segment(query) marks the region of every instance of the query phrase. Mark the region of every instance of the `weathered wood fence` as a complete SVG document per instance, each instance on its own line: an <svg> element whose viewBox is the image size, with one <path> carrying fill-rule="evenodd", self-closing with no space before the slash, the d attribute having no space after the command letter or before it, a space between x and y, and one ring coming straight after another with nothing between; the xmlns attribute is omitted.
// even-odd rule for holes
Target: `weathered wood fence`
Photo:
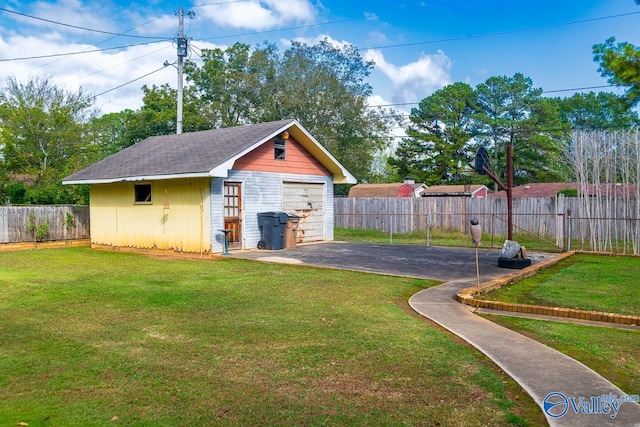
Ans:
<svg viewBox="0 0 640 427"><path fill-rule="evenodd" d="M89 217L89 208L69 205L56 205L54 206L0 206L0 243L33 242L36 237L40 241L52 241L65 240L86 239L90 238Z"/></svg>
<svg viewBox="0 0 640 427"><path fill-rule="evenodd" d="M602 203L602 201L560 195L546 198L513 198L513 213L514 233L527 233L563 248L640 254L640 207L631 210L630 206L640 206L633 201L608 201L605 209L585 206L585 203ZM430 230L454 231L468 233L471 218L478 218L484 232L493 236L507 236L507 198L434 197L430 198L336 198L334 202L334 222L336 227L355 229L373 229L393 233L407 233ZM601 212L598 218L584 216L586 212Z"/></svg>

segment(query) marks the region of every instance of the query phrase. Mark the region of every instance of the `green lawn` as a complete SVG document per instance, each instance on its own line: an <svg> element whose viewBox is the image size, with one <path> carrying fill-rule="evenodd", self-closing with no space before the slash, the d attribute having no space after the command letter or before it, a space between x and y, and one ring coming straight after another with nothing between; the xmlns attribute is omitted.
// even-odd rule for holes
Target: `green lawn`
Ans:
<svg viewBox="0 0 640 427"><path fill-rule="evenodd" d="M405 309L408 296L434 282L359 273L259 263L228 258L216 261L154 259L138 254L93 251L85 247L0 254L0 427L26 423L32 426L110 425L115 416L121 425L429 425L454 426L546 424L540 410L515 383L478 352Z"/></svg>
<svg viewBox="0 0 640 427"><path fill-rule="evenodd" d="M570 257L549 268L539 271L536 275L513 284L482 295L485 299L517 303L547 305L635 315L640 315L640 258L627 256L606 256L579 254Z"/></svg>
<svg viewBox="0 0 640 427"><path fill-rule="evenodd" d="M537 274L516 283L482 295L486 299L517 303L557 306L636 315L640 314L640 258L625 256L610 256L579 254L570 257L549 268L541 270ZM486 316L491 320L546 344L582 362L616 384L627 393L637 394L640 381L640 331L598 327L525 319L510 318L505 316Z"/></svg>
<svg viewBox="0 0 640 427"><path fill-rule="evenodd" d="M640 390L640 331L597 327L502 316L494 316L484 315L490 320L528 336L560 351L578 360L602 375L622 389L626 394L638 394Z"/></svg>

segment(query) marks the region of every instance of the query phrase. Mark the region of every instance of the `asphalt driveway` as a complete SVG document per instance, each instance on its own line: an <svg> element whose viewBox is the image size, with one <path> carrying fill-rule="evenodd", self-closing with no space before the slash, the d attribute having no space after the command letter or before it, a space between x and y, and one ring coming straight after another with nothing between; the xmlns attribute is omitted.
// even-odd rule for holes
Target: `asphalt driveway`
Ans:
<svg viewBox="0 0 640 427"><path fill-rule="evenodd" d="M316 266L391 275L397 275L446 281L476 279L475 248L459 248L411 245L387 245L337 242L322 242L324 243L300 245L296 247L282 250L255 250L232 252L234 257L263 261ZM478 256L480 279L484 281L509 274L514 271L497 266L498 250L478 249ZM552 255L535 253L530 255L533 264Z"/></svg>

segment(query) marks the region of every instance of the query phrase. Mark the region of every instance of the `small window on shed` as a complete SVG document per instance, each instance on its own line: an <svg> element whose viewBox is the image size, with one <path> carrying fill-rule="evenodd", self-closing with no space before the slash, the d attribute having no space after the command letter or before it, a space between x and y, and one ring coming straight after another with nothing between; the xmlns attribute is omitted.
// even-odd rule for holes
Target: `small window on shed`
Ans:
<svg viewBox="0 0 640 427"><path fill-rule="evenodd" d="M277 160L285 160L286 158L286 140L282 138L275 138L274 141L274 158Z"/></svg>
<svg viewBox="0 0 640 427"><path fill-rule="evenodd" d="M135 199L135 203L142 204L152 204L151 193L151 184L135 184L134 187Z"/></svg>

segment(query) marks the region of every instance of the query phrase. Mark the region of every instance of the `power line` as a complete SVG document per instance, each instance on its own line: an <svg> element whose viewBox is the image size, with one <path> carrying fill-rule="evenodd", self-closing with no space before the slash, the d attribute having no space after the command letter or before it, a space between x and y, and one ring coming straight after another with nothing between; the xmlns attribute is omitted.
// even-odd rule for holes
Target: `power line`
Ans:
<svg viewBox="0 0 640 427"><path fill-rule="evenodd" d="M364 49L379 49L438 43L452 41L486 37L516 33L576 24L596 21L621 17L638 14L639 12L631 12L620 14L563 23L512 30L453 38L409 43L363 48ZM360 18L353 18L322 23L256 32L205 38L201 40L210 40L222 38L236 37L306 28L328 25L359 20L369 18L364 17ZM145 36L131 36L124 33L113 33L76 26L33 16L14 11L4 8L0 8L3 11L27 17L70 27L117 36L131 37L153 39L160 41L171 40L170 38L166 38ZM97 52L115 49L119 49L154 43L153 42L101 49L87 50L79 52L75 52L37 56L0 59L0 62L4 62L24 60L38 59ZM205 4L197 7L206 6L219 5L245 2L250 0L234 0L233 1ZM169 12L160 16L168 14Z"/></svg>
<svg viewBox="0 0 640 427"><path fill-rule="evenodd" d="M94 99L100 96L110 92L116 90L129 84L139 80L148 76L164 69L165 69L165 66L150 72L146 74L129 81L113 88L94 95Z"/></svg>
<svg viewBox="0 0 640 427"><path fill-rule="evenodd" d="M124 31L125 34L143 26L153 22L159 19L168 14L174 12L172 11L163 14L143 23ZM32 69L32 70L36 70L42 68L59 61L66 59L67 58L61 57L60 58L44 63ZM98 46L116 38L118 36L113 36L94 44ZM145 56L150 54L146 54L125 63L127 63ZM101 71L90 74L89 75L97 74L105 70L101 70ZM108 67L113 69L115 67ZM162 48L161 50L166 48ZM154 53L158 51L152 52Z"/></svg>
<svg viewBox="0 0 640 427"><path fill-rule="evenodd" d="M122 66L123 65L136 61L142 58L151 55L166 49L170 46L165 46L160 49L156 50L129 60L103 69L78 77L81 79L92 76L92 75L99 74L105 71Z"/></svg>
<svg viewBox="0 0 640 427"><path fill-rule="evenodd" d="M77 55L86 53L90 53L101 52L111 50L122 49L139 46L147 45L164 42L171 40L172 39L166 39L162 40L141 43L129 45L113 47L80 51L45 55L27 57L9 58L0 58L0 62L8 62L25 60L40 59L58 57L64 56Z"/></svg>
<svg viewBox="0 0 640 427"><path fill-rule="evenodd" d="M562 89L550 90L543 90L542 93L554 93L576 91L596 89L618 87L614 85L599 85L597 86L593 86L573 88ZM366 107L368 108L391 107L399 106L414 105L418 105L421 101L417 101L413 102L393 103L388 104L374 105L370 105Z"/></svg>
<svg viewBox="0 0 640 427"><path fill-rule="evenodd" d="M366 17L360 17L358 18L350 18L346 19L313 24L303 25L299 26L282 28L270 30L259 31L247 33L242 33L230 35L217 36L199 39L203 41L218 39L247 36L264 34L278 32L316 27L329 25L347 22L358 21L358 20L369 19Z"/></svg>
<svg viewBox="0 0 640 427"><path fill-rule="evenodd" d="M578 24L598 21L640 14L640 12L629 12L623 14L604 16L606 17L600 17L562 23L545 25L520 29L509 30L497 32L465 36L456 37L445 39L397 44L362 48L365 50L376 49L382 49L413 46L420 45L441 43L464 40L489 37L512 34L516 33L546 29Z"/></svg>
<svg viewBox="0 0 640 427"><path fill-rule="evenodd" d="M411 102L397 103L386 104L374 105L370 105L366 107L370 108L387 107L397 106L414 105L420 104L419 103L419 101L415 102Z"/></svg>
<svg viewBox="0 0 640 427"><path fill-rule="evenodd" d="M142 43L125 46L88 50L80 52L75 52L18 58L0 59L1 62L58 57L111 50L151 44L170 39L169 38L138 36L129 36L123 33L115 33L91 29L62 23L21 13L4 8L0 8L3 11L64 26L116 36L121 36L154 39L158 39L158 41ZM633 15L640 13L640 12L631 12L627 13L556 24L555 24L484 34L439 40L418 42L383 46L368 48L366 49L378 49L434 43L510 34L520 32L537 30L556 27L597 21ZM369 18L354 18L328 22L259 32L213 37L202 39L209 40L220 38L267 33L296 29L314 27L334 24L365 19ZM611 85L603 85L580 88L564 89L545 91L543 93L552 93L611 87ZM369 108L384 107L390 107L408 105L416 105L420 102L407 102L405 103L400 103L369 106ZM232 1L222 2L200 5L197 7L228 4L245 2L250 0L236 0ZM97 96L104 94L154 73L163 68L160 69L102 93Z"/></svg>
<svg viewBox="0 0 640 427"><path fill-rule="evenodd" d="M578 88L562 89L544 91L541 93L555 93L562 92L575 91L593 89L607 88L616 87L615 85L601 85L599 86L582 87Z"/></svg>
<svg viewBox="0 0 640 427"><path fill-rule="evenodd" d="M201 4L192 6L192 8L203 7L209 6L222 5L235 3L239 3L253 1L251 0L232 0L230 1L213 3Z"/></svg>
<svg viewBox="0 0 640 427"><path fill-rule="evenodd" d="M0 8L0 10L5 12L14 14L32 19L41 21L53 24L81 30L86 31L115 36L118 36L134 38L152 39L161 40L169 40L165 37L142 36L134 35L128 35L124 33L117 33L93 29L64 23L30 15L8 9L4 8Z"/></svg>

